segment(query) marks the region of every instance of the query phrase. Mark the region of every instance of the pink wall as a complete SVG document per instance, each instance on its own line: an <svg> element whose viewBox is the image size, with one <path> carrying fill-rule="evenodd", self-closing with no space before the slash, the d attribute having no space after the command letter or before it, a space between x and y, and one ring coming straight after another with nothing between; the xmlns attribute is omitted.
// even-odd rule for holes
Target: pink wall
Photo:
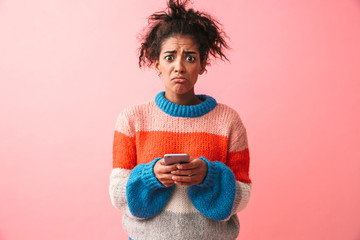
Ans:
<svg viewBox="0 0 360 240"><path fill-rule="evenodd" d="M163 86L153 70L138 70L137 65L137 46L136 35L145 26L148 15L164 6L165 0L108 1L12 0L0 0L0 230L0 240L125 239L126 235L121 227L121 213L111 206L107 189L111 165L113 129L117 115L125 106L151 99ZM230 64L214 63L206 75L200 76L197 93L207 93L238 110L248 130L251 153L251 174L254 184L250 205L240 214L241 228L239 239L257 240L272 239L280 240L321 239L336 240L341 239L360 240L360 146L360 0L246 1L225 0L219 1L195 0L194 6L207 11L218 17L231 39Z"/></svg>

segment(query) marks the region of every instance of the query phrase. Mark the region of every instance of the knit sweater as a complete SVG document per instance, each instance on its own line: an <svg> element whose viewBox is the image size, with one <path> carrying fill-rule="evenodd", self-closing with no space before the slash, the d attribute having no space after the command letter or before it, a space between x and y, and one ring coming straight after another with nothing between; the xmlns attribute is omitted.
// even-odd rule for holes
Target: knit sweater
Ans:
<svg viewBox="0 0 360 240"><path fill-rule="evenodd" d="M183 240L191 239L224 240L234 240L239 235L239 222L236 214L246 206L249 200L251 189L251 181L249 177L249 152L246 131L238 114L231 108L223 104L218 104L214 98L206 95L196 95L203 102L198 105L189 106L177 105L167 100L162 91L151 101L141 104L128 107L120 113L116 123L113 147L113 169L111 173L109 190L112 204L123 211L123 227L133 240L160 240L164 239ZM166 187L159 182L155 176L153 170L155 163L167 153L187 153L191 156L204 160L207 164L207 174L202 183L191 186L174 185L170 187Z"/></svg>

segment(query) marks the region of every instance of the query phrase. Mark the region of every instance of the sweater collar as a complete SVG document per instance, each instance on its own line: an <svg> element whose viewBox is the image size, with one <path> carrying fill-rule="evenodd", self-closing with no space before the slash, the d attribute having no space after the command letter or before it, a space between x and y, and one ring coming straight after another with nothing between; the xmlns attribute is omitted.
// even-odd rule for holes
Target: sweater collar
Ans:
<svg viewBox="0 0 360 240"><path fill-rule="evenodd" d="M165 91L158 93L155 98L155 102L158 107L164 112L172 116L177 117L189 117L191 118L200 117L206 114L212 110L217 106L217 103L215 99L209 96L205 95L196 95L199 99L203 101L203 102L197 105L193 105L187 106L183 105L179 105L171 102L165 98Z"/></svg>

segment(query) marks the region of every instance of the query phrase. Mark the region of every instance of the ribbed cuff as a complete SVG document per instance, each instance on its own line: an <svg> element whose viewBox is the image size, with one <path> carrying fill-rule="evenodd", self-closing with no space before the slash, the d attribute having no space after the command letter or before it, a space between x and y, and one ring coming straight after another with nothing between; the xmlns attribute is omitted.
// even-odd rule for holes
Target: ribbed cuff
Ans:
<svg viewBox="0 0 360 240"><path fill-rule="evenodd" d="M215 182L218 170L217 169L215 165L210 162L210 161L203 157L200 157L200 159L204 160L207 164L208 169L207 170L207 174L205 178L202 183L201 183L195 186L199 187L213 187L215 184Z"/></svg>
<svg viewBox="0 0 360 240"><path fill-rule="evenodd" d="M156 162L160 160L162 158L157 158L152 161L146 164L144 164L144 167L142 173L142 178L145 185L150 189L167 188L155 177L153 169Z"/></svg>

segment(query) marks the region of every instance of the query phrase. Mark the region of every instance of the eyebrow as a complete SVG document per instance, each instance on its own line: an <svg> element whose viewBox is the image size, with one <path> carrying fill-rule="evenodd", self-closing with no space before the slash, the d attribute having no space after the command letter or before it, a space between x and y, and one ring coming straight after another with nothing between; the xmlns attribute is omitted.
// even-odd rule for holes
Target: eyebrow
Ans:
<svg viewBox="0 0 360 240"><path fill-rule="evenodd" d="M185 54L197 54L197 52L193 51L184 51ZM178 52L175 50L171 51L166 51L163 53L168 53L173 54Z"/></svg>

